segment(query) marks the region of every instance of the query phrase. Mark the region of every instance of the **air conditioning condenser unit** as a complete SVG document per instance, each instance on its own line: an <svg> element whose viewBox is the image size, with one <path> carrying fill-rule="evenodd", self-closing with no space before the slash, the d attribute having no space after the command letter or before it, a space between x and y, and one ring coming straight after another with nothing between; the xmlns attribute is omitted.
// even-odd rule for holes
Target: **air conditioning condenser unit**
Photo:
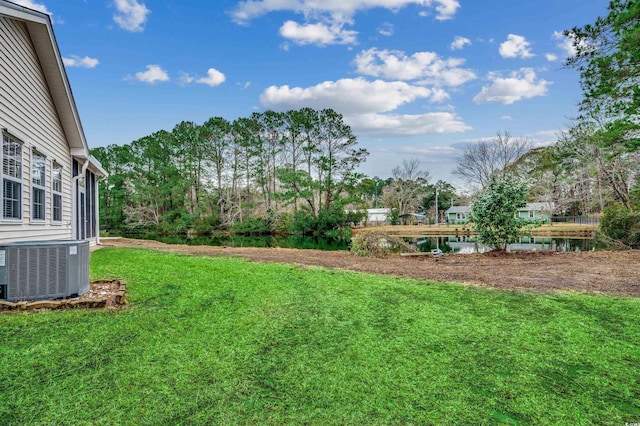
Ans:
<svg viewBox="0 0 640 426"><path fill-rule="evenodd" d="M0 244L0 298L11 302L54 299L75 296L85 293L89 288L89 241L36 241L5 244Z"/></svg>

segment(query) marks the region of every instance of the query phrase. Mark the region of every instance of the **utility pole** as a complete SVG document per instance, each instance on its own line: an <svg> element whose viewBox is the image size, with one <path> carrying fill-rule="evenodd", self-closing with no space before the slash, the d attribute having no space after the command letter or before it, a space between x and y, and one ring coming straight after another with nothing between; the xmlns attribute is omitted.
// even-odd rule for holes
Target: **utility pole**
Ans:
<svg viewBox="0 0 640 426"><path fill-rule="evenodd" d="M435 207L436 213L435 224L438 225L439 225L439 221L438 202L438 190L436 187L435 196Z"/></svg>

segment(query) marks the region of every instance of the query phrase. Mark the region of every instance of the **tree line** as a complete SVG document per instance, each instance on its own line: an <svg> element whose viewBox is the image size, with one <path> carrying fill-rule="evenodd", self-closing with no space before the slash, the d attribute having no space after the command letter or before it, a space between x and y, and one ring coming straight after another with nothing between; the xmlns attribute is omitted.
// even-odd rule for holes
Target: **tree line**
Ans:
<svg viewBox="0 0 640 426"><path fill-rule="evenodd" d="M230 121L220 117L213 117L201 124L183 120L170 131L159 131L125 145L112 145L95 149L91 152L103 165L109 175L101 187L102 222L106 229L140 228L157 230L178 231L195 228L225 228L247 224L275 229L289 226L293 218L311 228L334 228L350 219L343 214L345 206L358 201L354 194L363 176L357 171L359 166L366 158L369 152L357 146L357 140L341 115L330 109L318 110L303 108L282 113L269 111Z"/></svg>

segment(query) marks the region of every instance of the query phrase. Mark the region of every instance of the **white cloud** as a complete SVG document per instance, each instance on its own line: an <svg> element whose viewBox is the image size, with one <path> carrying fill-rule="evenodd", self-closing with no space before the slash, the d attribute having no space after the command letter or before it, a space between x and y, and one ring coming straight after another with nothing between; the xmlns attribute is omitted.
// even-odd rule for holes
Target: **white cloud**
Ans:
<svg viewBox="0 0 640 426"><path fill-rule="evenodd" d="M404 82L369 81L361 78L324 82L307 88L283 86L271 86L264 91L260 98L263 107L280 111L305 107L318 109L331 108L344 115L345 120L357 133L376 135L391 135L402 136L466 131L470 128L454 112L436 112L424 114L383 114L393 111L402 106L420 99L435 102L448 95L442 90L412 85Z"/></svg>
<svg viewBox="0 0 640 426"><path fill-rule="evenodd" d="M286 38L299 45L313 44L321 46L332 44L355 44L357 32L344 29L344 24L340 23L336 23L329 25L324 23L308 24L300 24L289 20L282 25L279 32L282 37Z"/></svg>
<svg viewBox="0 0 640 426"><path fill-rule="evenodd" d="M548 53L544 55L549 62L553 62L558 60L558 56L556 54Z"/></svg>
<svg viewBox="0 0 640 426"><path fill-rule="evenodd" d="M555 130L543 130L539 131L525 135L528 139L530 139L534 147L540 147L547 146L555 144L558 140L558 132Z"/></svg>
<svg viewBox="0 0 640 426"><path fill-rule="evenodd" d="M377 29L378 33L382 35L387 37L392 36L394 32L394 28L393 24L386 22L388 23L384 23Z"/></svg>
<svg viewBox="0 0 640 426"><path fill-rule="evenodd" d="M169 76L166 71L162 69L159 65L147 65L147 71L141 72L137 72L134 77L130 76L125 77L125 80L130 81L134 81L136 80L144 83L151 84L168 81L170 80Z"/></svg>
<svg viewBox="0 0 640 426"><path fill-rule="evenodd" d="M553 34L553 38L558 41L557 46L559 48L563 51L565 58L573 57L577 54L577 50L574 46L575 39L575 35L571 33L566 37L563 32L555 31ZM589 45L587 41L582 41L580 45L581 48L585 48Z"/></svg>
<svg viewBox="0 0 640 426"><path fill-rule="evenodd" d="M417 52L410 56L406 56L404 52L398 51L380 50L374 48L359 52L354 61L359 74L398 80L412 81L419 80L421 84L430 84L438 86L459 86L477 77L471 70L460 68L464 63L464 59L458 58L441 59L435 52Z"/></svg>
<svg viewBox="0 0 640 426"><path fill-rule="evenodd" d="M48 11L47 7L43 4L42 3L38 3L32 0L12 0L13 2L17 4L37 11L51 15L52 15L52 13Z"/></svg>
<svg viewBox="0 0 640 426"><path fill-rule="evenodd" d="M63 62L66 67L73 67L94 68L99 64L99 60L95 58L91 58L87 56L83 58L75 55L71 55L70 57L63 57Z"/></svg>
<svg viewBox="0 0 640 426"><path fill-rule="evenodd" d="M511 104L519 100L528 99L539 96L545 96L547 93L547 86L551 84L549 81L538 79L534 70L530 68L522 68L518 71L512 72L509 77L503 77L496 73L489 73L489 79L493 82L488 86L484 86L479 94L472 98L475 104L498 102L505 104Z"/></svg>
<svg viewBox="0 0 640 426"><path fill-rule="evenodd" d="M345 116L345 122L351 126L354 131L361 134L385 136L387 135L404 136L450 133L455 132L463 132L472 128L467 125L454 114L446 112L433 112L435 113L418 114L414 115L404 114L366 114L351 116Z"/></svg>
<svg viewBox="0 0 640 426"><path fill-rule="evenodd" d="M203 84L213 87L217 86L223 83L226 79L225 75L219 71L214 68L210 68L207 73L207 77L200 78L196 80L196 83Z"/></svg>
<svg viewBox="0 0 640 426"><path fill-rule="evenodd" d="M508 115L505 115L501 116L501 119L506 120L510 120L514 119L510 116Z"/></svg>
<svg viewBox="0 0 640 426"><path fill-rule="evenodd" d="M151 12L145 5L144 3L140 3L136 0L114 0L113 3L117 11L113 16L114 21L124 30L134 32L140 32L144 30L143 26L147 19L147 15Z"/></svg>
<svg viewBox="0 0 640 426"><path fill-rule="evenodd" d="M220 85L226 81L226 76L221 72L214 68L210 68L207 73L207 76L199 78L192 75L188 73L181 72L178 81L181 86L186 86L192 84L192 83L203 84L213 87Z"/></svg>
<svg viewBox="0 0 640 426"><path fill-rule="evenodd" d="M270 86L262 94L260 98L263 107L279 110L297 109L302 107L321 108L332 108L345 115L375 113L391 111L406 103L412 102L418 99L427 99L433 102L438 100L443 95L438 91L423 87L408 84L404 82L368 81L362 78L356 78L324 82L307 88L283 86Z"/></svg>
<svg viewBox="0 0 640 426"><path fill-rule="evenodd" d="M509 34L506 41L501 44L499 50L500 55L504 58L530 58L535 56L530 49L530 42L526 40L526 38L522 36L513 34Z"/></svg>
<svg viewBox="0 0 640 426"><path fill-rule="evenodd" d="M435 0L436 5L435 7L438 14L435 19L442 20L447 20L453 18L457 10L460 6L458 0ZM435 2L428 2L429 5Z"/></svg>
<svg viewBox="0 0 640 426"><path fill-rule="evenodd" d="M340 17L345 18L351 17L358 12L375 8L384 8L392 10L397 10L409 5L415 5L427 8L435 8L437 14L435 19L442 20L451 19L455 14L460 6L458 0L245 0L239 2L232 13L233 20L238 23L245 23L253 19L271 12L288 11L304 14L308 18L324 15L330 15L336 18Z"/></svg>
<svg viewBox="0 0 640 426"><path fill-rule="evenodd" d="M471 40L465 37L460 36L456 36L450 46L451 51L452 50L459 50L463 49L465 45L470 45L472 44Z"/></svg>
<svg viewBox="0 0 640 426"><path fill-rule="evenodd" d="M179 84L179 85L184 86L188 85L194 82L196 78L187 73L181 71L180 76L178 80Z"/></svg>

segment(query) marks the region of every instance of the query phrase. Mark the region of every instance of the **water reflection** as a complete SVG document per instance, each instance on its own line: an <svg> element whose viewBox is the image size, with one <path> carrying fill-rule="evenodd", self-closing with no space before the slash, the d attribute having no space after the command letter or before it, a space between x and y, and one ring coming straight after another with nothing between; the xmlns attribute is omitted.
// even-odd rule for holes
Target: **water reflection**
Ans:
<svg viewBox="0 0 640 426"><path fill-rule="evenodd" d="M205 245L212 246L243 247L281 248L314 249L331 251L340 250L349 250L350 246L350 240L346 239L338 239L322 237L302 236L273 236L269 235L249 236L242 236L234 235L205 237L207 236L190 237L179 235L148 235L146 238L169 244ZM138 235L136 238L145 238L146 237Z"/></svg>
<svg viewBox="0 0 640 426"><path fill-rule="evenodd" d="M477 236L441 236L435 237L404 238L406 241L417 246L421 252L429 252L433 249L439 249L444 253L458 253L462 254L479 253L483 253L491 250L491 248L483 245L478 242ZM595 246L593 239L562 238L550 237L523 237L518 241L507 246L507 251L586 251L593 250Z"/></svg>

